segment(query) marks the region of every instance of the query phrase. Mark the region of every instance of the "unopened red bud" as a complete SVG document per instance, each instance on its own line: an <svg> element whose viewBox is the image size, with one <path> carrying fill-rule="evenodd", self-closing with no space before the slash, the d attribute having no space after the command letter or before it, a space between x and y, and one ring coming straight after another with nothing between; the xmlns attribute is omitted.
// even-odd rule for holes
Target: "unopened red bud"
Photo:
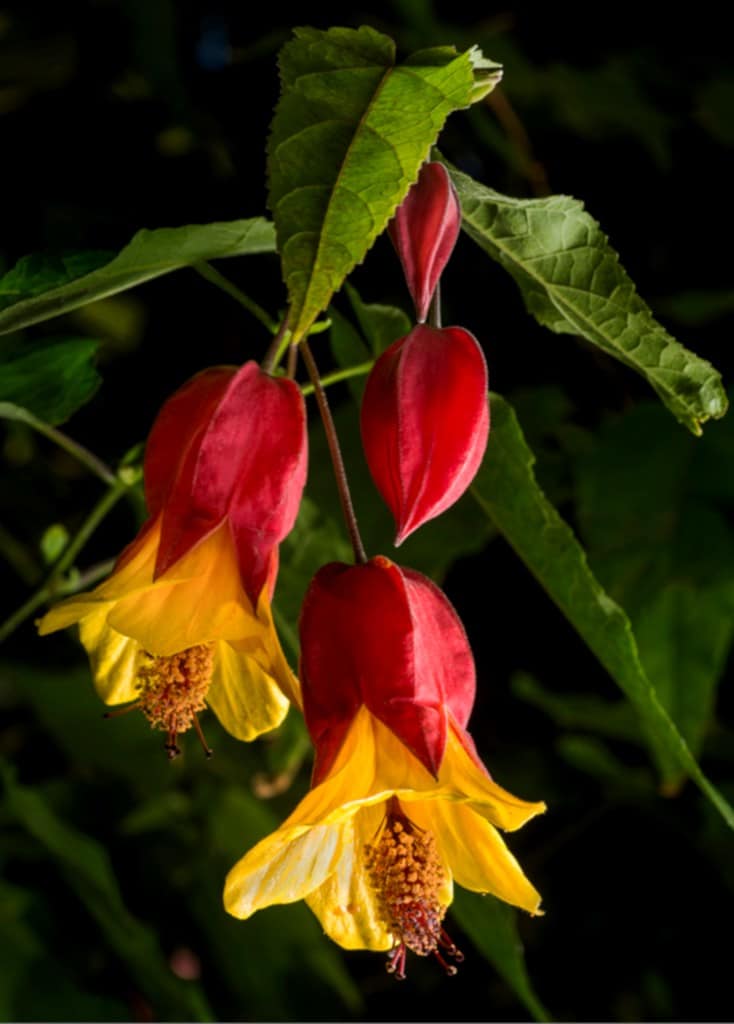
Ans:
<svg viewBox="0 0 734 1024"><path fill-rule="evenodd" d="M414 302L418 321L425 321L436 286L456 243L461 223L461 210L455 189L444 166L434 161L423 165L416 183L412 187L390 223L388 230L400 258L408 287Z"/></svg>
<svg viewBox="0 0 734 1024"><path fill-rule="evenodd" d="M392 345L379 357L368 378L361 409L361 432L366 459L376 485L395 518L398 545L423 523L439 515L459 499L474 478L486 449L489 427L488 383L485 356L473 335L459 326L440 329L420 325Z"/></svg>
<svg viewBox="0 0 734 1024"><path fill-rule="evenodd" d="M300 619L301 662L300 673L306 723L316 749L314 785L325 778L355 716L362 705L387 726L434 776L438 774L445 749L449 714L462 729L466 726L475 696L475 668L466 634L451 604L435 584L417 572L400 567L381 555L362 565L332 563L319 570L308 589Z"/></svg>

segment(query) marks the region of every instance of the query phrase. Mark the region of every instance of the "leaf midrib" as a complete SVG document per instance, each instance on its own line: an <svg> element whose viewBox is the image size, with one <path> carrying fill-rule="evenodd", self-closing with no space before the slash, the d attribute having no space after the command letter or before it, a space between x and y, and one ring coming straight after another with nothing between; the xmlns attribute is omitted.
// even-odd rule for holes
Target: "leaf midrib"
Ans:
<svg viewBox="0 0 734 1024"><path fill-rule="evenodd" d="M299 312L299 324L306 309L322 251L322 247L327 234L327 225L330 213L333 207L333 200L356 140L364 126L366 119L373 108L391 74L395 71L396 65L394 64L385 70L369 102L365 108L356 126L333 183L323 221L315 256L310 270L307 284ZM298 333L293 338L294 343L298 343L304 332L302 330L299 337Z"/></svg>

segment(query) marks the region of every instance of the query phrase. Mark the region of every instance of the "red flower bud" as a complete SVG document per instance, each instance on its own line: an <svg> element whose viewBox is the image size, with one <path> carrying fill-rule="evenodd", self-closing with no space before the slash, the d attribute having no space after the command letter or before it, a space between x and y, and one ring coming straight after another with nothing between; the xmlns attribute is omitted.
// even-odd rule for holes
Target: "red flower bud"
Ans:
<svg viewBox="0 0 734 1024"><path fill-rule="evenodd" d="M437 283L455 245L461 226L461 211L456 191L444 166L440 163L428 162L423 165L417 180L398 209L388 228L389 233L401 260L407 284L415 305L418 322L425 321Z"/></svg>
<svg viewBox="0 0 734 1024"><path fill-rule="evenodd" d="M486 360L474 336L459 326L439 329L421 325L391 345L377 360L368 378L361 409L361 431L365 455L376 486L392 512L397 525L397 545L424 522L440 514L460 498L473 479L486 449L489 427Z"/></svg>
<svg viewBox="0 0 734 1024"><path fill-rule="evenodd" d="M301 655L300 669L305 720L316 749L313 785L321 781L330 769L356 713L362 705L387 726L434 776L438 774L445 750L449 712L462 730L467 724L475 694L475 672L472 654L463 628L451 604L431 581L414 571L401 568L381 555L362 565L328 564L316 574L307 592L300 619Z"/></svg>
<svg viewBox="0 0 734 1024"><path fill-rule="evenodd" d="M227 518L235 547L244 588L256 608L259 594L267 582L272 590L277 569L277 546L293 527L306 477L307 445L305 408L300 390L293 381L268 375L253 361L239 368L219 367L202 371L166 401L153 426L146 449L144 467L145 494L152 521L162 512L161 535L155 570L156 579Z"/></svg>

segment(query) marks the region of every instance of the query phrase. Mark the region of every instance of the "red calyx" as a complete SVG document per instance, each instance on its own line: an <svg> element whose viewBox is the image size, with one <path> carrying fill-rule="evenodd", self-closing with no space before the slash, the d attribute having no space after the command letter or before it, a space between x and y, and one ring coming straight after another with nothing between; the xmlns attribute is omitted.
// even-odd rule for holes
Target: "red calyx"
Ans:
<svg viewBox="0 0 734 1024"><path fill-rule="evenodd" d="M146 498L151 516L163 515L155 576L159 576L227 518L237 553L243 586L254 606L266 582L272 590L277 563L277 546L294 525L306 477L307 445L305 408L300 390L293 381L269 376L253 361L239 368L219 367L203 371L182 387L163 406L155 422L146 447L144 473Z"/></svg>
<svg viewBox="0 0 734 1024"><path fill-rule="evenodd" d="M314 785L323 780L338 753L353 718L362 705L389 728L434 776L438 773L445 749L449 712L460 727L465 727L475 696L475 672L472 654L462 624L445 595L429 580L413 570L401 568L381 555L362 565L327 564L315 576L306 595L300 619L301 657L300 672L306 723L316 749Z"/></svg>
<svg viewBox="0 0 734 1024"><path fill-rule="evenodd" d="M425 321L436 286L456 243L461 223L461 211L456 191L444 166L435 162L427 162L422 167L419 176L388 226L388 231L400 258L408 287L414 302L418 321Z"/></svg>
<svg viewBox="0 0 734 1024"><path fill-rule="evenodd" d="M486 363L481 349L473 335L460 327L436 328L420 325L390 346L378 359L368 377L361 410L361 429L364 451L374 482L396 520L398 545L425 521L435 517L456 502L473 480L486 448L489 429L488 381Z"/></svg>

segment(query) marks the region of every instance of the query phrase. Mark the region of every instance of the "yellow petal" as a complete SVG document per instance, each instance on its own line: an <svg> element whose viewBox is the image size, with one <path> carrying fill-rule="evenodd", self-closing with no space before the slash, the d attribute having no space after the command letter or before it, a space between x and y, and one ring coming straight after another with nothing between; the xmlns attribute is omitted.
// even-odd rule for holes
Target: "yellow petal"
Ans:
<svg viewBox="0 0 734 1024"><path fill-rule="evenodd" d="M243 918L270 904L291 902L305 897L319 887L338 867L340 859L353 845L353 829L351 823L371 785L374 776L368 767L375 762L369 713L359 713L328 778L305 796L281 827L250 850L230 871L225 886L224 903L229 913ZM365 757L361 771L355 771L358 765L355 755L358 748Z"/></svg>
<svg viewBox="0 0 734 1024"><path fill-rule="evenodd" d="M534 816L547 810L543 802L526 802L516 797L493 782L465 750L455 731L455 727L450 725L446 750L439 774L439 783L462 796L462 802L470 803L474 810L495 825L507 831L513 831L519 828Z"/></svg>
<svg viewBox="0 0 734 1024"><path fill-rule="evenodd" d="M256 911L270 905L294 902L306 897L327 878L343 855L351 833L351 825L347 824L315 826L295 834L293 829L280 828L260 842L230 870L225 881L224 902L226 910L235 917L245 919Z"/></svg>
<svg viewBox="0 0 734 1024"><path fill-rule="evenodd" d="M431 812L436 838L458 884L472 891L489 893L532 914L539 913L541 898L524 874L519 864L507 848L495 828L469 807L456 803L432 803Z"/></svg>
<svg viewBox="0 0 734 1024"><path fill-rule="evenodd" d="M381 918L375 892L371 886L365 870L365 845L373 840L383 818L385 809L383 804L362 809L342 826L343 845L341 855L333 871L321 885L306 897L306 901L319 920L326 934L343 948L356 949L387 950L392 946L392 938Z"/></svg>
<svg viewBox="0 0 734 1024"><path fill-rule="evenodd" d="M437 782L433 777L392 732L363 708L359 714L368 714L371 724L376 761L373 791L382 794L393 792L403 801L435 800L468 803L479 813L497 826L509 831L519 828L529 819L545 810L545 804L528 802L521 800L494 783L465 750L451 724L449 730L446 749Z"/></svg>
<svg viewBox="0 0 734 1024"><path fill-rule="evenodd" d="M298 708L302 710L302 700L300 686L297 678L290 667L282 649L274 622L266 587L264 587L259 599L257 609L257 617L264 627L262 635L262 647L254 651L254 655L265 671L273 677L288 700Z"/></svg>
<svg viewBox="0 0 734 1024"><path fill-rule="evenodd" d="M219 642L215 649L214 670L207 700L222 724L232 735L241 740L250 741L262 733L273 729L282 723L290 705L271 675L264 671L252 656L238 652L225 642Z"/></svg>
<svg viewBox="0 0 734 1024"><path fill-rule="evenodd" d="M227 524L225 523L192 549L158 580L119 598L110 612L109 623L117 631L133 637L149 652L156 655L171 655L192 646L217 640L235 640L262 634L262 629L241 586L234 549Z"/></svg>
<svg viewBox="0 0 734 1024"><path fill-rule="evenodd" d="M96 600L94 593L75 596L60 602L51 609L40 619L36 623L39 634L43 636L64 628L79 622L89 615L93 615L102 610L106 619L110 606L109 602Z"/></svg>
<svg viewBox="0 0 734 1024"><path fill-rule="evenodd" d="M108 605L102 604L93 613L85 615L80 624L80 639L88 653L96 690L103 701L111 705L134 701L139 695L135 685L140 647L136 641L111 629L107 623Z"/></svg>

